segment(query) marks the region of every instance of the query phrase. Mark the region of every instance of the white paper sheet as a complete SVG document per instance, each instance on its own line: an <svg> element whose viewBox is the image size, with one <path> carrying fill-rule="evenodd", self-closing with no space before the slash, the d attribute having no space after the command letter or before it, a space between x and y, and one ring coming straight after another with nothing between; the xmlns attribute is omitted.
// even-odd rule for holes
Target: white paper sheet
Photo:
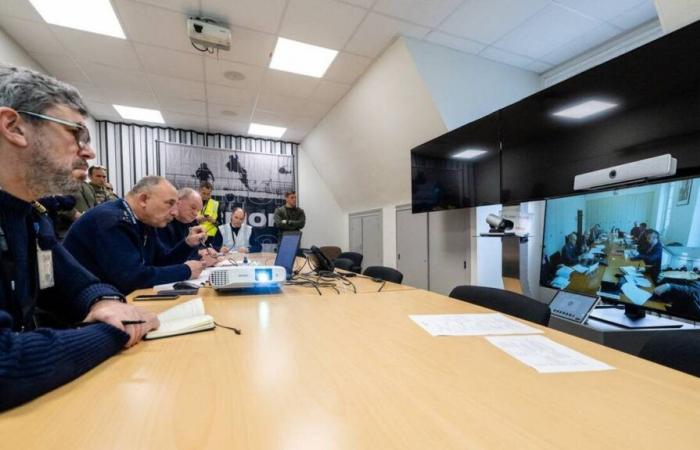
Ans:
<svg viewBox="0 0 700 450"><path fill-rule="evenodd" d="M633 275L637 274L637 268L633 266L622 266L618 269L621 271L625 274L628 275Z"/></svg>
<svg viewBox="0 0 700 450"><path fill-rule="evenodd" d="M645 303L653 294L637 287L634 283L627 282L622 285L621 289L625 296L630 299L633 303L637 305L641 305Z"/></svg>
<svg viewBox="0 0 700 450"><path fill-rule="evenodd" d="M542 373L577 372L611 370L613 367L582 354L563 345L559 344L544 336L495 336L486 338L489 342L516 359Z"/></svg>
<svg viewBox="0 0 700 450"><path fill-rule="evenodd" d="M559 267L556 273L556 277L568 278L570 275L574 270L573 268L566 266L562 266L560 267Z"/></svg>
<svg viewBox="0 0 700 450"><path fill-rule="evenodd" d="M541 333L540 330L524 324L498 313L484 313L482 314L455 314L433 315L409 315L411 319L433 336L477 336L494 335Z"/></svg>
<svg viewBox="0 0 700 450"><path fill-rule="evenodd" d="M572 268L572 269L578 273L585 273L589 270L588 269L587 267L580 264L578 264Z"/></svg>
<svg viewBox="0 0 700 450"><path fill-rule="evenodd" d="M550 286L559 289L564 289L568 286L570 282L567 278L557 277L550 283Z"/></svg>

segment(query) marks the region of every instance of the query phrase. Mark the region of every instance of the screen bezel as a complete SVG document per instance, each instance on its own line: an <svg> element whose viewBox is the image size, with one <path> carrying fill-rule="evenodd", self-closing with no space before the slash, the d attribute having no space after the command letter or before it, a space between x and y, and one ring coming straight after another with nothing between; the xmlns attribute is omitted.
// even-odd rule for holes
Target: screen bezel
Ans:
<svg viewBox="0 0 700 450"><path fill-rule="evenodd" d="M558 289L543 283L542 274L542 261L544 250L544 236L547 225L547 210L550 200L557 200L572 197L596 193L613 191L644 186L648 186L675 182L692 179L696 179L700 180L700 173L688 176L664 178L651 181L624 184L596 189L575 192L567 195L548 197L544 199L545 203L542 233L542 243L540 256L539 281L540 287L547 288L557 292L564 291L580 295L591 296L589 294L567 289ZM668 311L636 304L618 299L600 296L601 302L634 307L645 311L649 311L675 317L681 318L695 322L700 322L700 318Z"/></svg>

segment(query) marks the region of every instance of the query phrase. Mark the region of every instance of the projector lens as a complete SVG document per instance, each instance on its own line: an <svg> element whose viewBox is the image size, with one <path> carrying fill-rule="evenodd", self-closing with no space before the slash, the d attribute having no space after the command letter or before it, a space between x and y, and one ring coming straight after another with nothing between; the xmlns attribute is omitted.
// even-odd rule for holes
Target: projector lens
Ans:
<svg viewBox="0 0 700 450"><path fill-rule="evenodd" d="M268 282L272 280L272 269L255 269L255 281L262 282Z"/></svg>

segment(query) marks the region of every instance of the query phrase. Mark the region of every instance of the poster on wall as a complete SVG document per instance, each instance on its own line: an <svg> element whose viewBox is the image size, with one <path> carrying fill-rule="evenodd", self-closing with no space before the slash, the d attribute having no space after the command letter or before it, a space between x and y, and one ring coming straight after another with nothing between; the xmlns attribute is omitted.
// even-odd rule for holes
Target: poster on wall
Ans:
<svg viewBox="0 0 700 450"><path fill-rule="evenodd" d="M251 245L253 251L274 251L277 243L277 231L274 227L273 217L275 209L284 204L284 193L295 189L294 157L290 155L279 155L263 153L248 152L172 143L158 141L158 150L162 174L179 189L186 187L197 188L203 181L211 182L213 186L213 198L220 202L219 213L219 224L228 223L233 208L242 207L246 213L246 222L254 228Z"/></svg>

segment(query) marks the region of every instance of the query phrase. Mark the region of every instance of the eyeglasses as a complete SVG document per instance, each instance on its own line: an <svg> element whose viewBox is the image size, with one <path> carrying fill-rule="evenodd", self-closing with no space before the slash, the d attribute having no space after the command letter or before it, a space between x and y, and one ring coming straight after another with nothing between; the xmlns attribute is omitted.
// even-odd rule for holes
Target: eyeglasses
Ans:
<svg viewBox="0 0 700 450"><path fill-rule="evenodd" d="M58 123L68 128L73 134L80 149L84 149L90 142L90 136L89 131L86 126L77 122L62 119L47 115L27 111L19 110L18 113L41 119Z"/></svg>

